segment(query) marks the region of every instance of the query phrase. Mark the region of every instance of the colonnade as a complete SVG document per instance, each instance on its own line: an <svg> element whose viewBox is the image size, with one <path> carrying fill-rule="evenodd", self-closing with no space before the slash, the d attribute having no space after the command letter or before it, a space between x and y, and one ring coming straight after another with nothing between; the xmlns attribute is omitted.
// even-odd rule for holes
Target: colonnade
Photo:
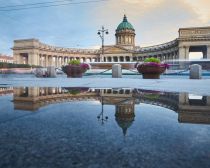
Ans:
<svg viewBox="0 0 210 168"><path fill-rule="evenodd" d="M96 59L91 57L72 57L64 56L66 57L60 56L55 56L49 55L39 54L39 65L45 67L49 66L62 67L60 66L68 64L69 61L74 60L80 60L80 62L95 62Z"/></svg>
<svg viewBox="0 0 210 168"><path fill-rule="evenodd" d="M96 55L92 55L64 56L55 55L41 54L30 54L24 53L26 54L19 54L15 57L19 59L18 63L29 64L35 65L39 65L43 67L51 66L60 67L63 65L69 64L68 63L69 61L74 60L80 60L80 62L96 62L99 55L95 54ZM175 52L168 53L164 53L158 54L159 52L148 53L147 55L141 54L142 55L136 54L130 54L129 52L129 56L120 56L119 54L117 55L107 55L105 54L102 58L101 62L129 62L142 61L147 58L152 57L154 57L159 59L162 61L172 61L178 59L178 51L173 51Z"/></svg>
<svg viewBox="0 0 210 168"><path fill-rule="evenodd" d="M107 56L103 58L104 60L102 61L107 62L128 62L133 61L133 56Z"/></svg>
<svg viewBox="0 0 210 168"><path fill-rule="evenodd" d="M155 53L147 55L140 56L136 55L132 56L105 56L103 59L104 62L129 62L138 61L142 61L147 58L152 57L154 57L160 59L162 61L173 61L177 59L178 59L178 51L175 51L171 53L161 54L155 54Z"/></svg>
<svg viewBox="0 0 210 168"><path fill-rule="evenodd" d="M116 44L135 44L135 35L129 35L123 36L125 35L119 35L116 39L116 41L117 39Z"/></svg>
<svg viewBox="0 0 210 168"><path fill-rule="evenodd" d="M175 51L171 53L161 54L155 54L151 55L147 56L149 55L145 56L138 56L137 59L138 61L142 61L147 58L152 57L160 59L162 61L173 61L179 59L178 52L179 51Z"/></svg>

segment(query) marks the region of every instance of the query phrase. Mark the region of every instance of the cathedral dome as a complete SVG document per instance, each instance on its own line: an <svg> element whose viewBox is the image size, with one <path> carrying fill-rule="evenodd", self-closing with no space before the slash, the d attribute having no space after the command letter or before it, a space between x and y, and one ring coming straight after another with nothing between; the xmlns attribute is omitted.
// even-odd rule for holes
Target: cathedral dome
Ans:
<svg viewBox="0 0 210 168"><path fill-rule="evenodd" d="M126 15L124 15L123 21L119 24L116 30L117 31L128 29L129 30L134 30L133 26L128 22Z"/></svg>
<svg viewBox="0 0 210 168"><path fill-rule="evenodd" d="M128 22L126 15L124 15L123 21L119 24L116 30L115 37L116 35L116 45L118 45L130 50L132 50L135 45L135 30L132 25Z"/></svg>

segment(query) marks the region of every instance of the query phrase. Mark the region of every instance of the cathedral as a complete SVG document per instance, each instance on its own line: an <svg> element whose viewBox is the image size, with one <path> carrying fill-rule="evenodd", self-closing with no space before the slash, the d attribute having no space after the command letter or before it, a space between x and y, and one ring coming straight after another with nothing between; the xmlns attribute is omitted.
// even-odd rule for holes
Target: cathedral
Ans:
<svg viewBox="0 0 210 168"><path fill-rule="evenodd" d="M152 46L144 47L136 46L135 41L136 31L132 25L128 20L127 16L125 14L121 23L117 26L115 34L116 41L114 45L106 45L99 49L89 49L67 48L52 46L41 42L37 39L26 39L14 40L13 53L15 63L23 64L38 65L45 67L49 66L53 66L60 67L66 64L71 60L77 59L83 62L131 62L142 61L146 58L151 57L159 58L161 61L173 61L178 59L182 59L186 60L189 59L189 52L203 52L203 58L210 58L210 27L203 27L181 28L179 30L179 37L169 42Z"/></svg>

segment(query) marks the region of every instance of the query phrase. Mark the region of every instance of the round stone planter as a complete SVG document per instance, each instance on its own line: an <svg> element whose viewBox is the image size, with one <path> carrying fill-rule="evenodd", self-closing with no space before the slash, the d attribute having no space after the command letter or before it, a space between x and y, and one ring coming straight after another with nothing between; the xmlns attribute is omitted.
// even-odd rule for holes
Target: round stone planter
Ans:
<svg viewBox="0 0 210 168"><path fill-rule="evenodd" d="M64 71L67 75L68 78L81 78L82 77L84 72L85 72L83 68L79 65L66 65L65 67L65 71Z"/></svg>
<svg viewBox="0 0 210 168"><path fill-rule="evenodd" d="M158 79L160 78L160 74L164 73L166 69L166 67L158 66L146 65L142 64L143 65L139 65L137 68L138 72L142 74L143 75L143 79Z"/></svg>

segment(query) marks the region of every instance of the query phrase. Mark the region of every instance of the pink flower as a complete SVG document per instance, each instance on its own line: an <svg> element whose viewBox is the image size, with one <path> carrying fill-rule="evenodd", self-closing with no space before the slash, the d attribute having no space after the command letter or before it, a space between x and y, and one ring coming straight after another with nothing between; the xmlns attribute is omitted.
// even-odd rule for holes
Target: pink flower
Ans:
<svg viewBox="0 0 210 168"><path fill-rule="evenodd" d="M86 69L90 69L90 65L86 63L81 63L80 65L82 68L88 70Z"/></svg>

